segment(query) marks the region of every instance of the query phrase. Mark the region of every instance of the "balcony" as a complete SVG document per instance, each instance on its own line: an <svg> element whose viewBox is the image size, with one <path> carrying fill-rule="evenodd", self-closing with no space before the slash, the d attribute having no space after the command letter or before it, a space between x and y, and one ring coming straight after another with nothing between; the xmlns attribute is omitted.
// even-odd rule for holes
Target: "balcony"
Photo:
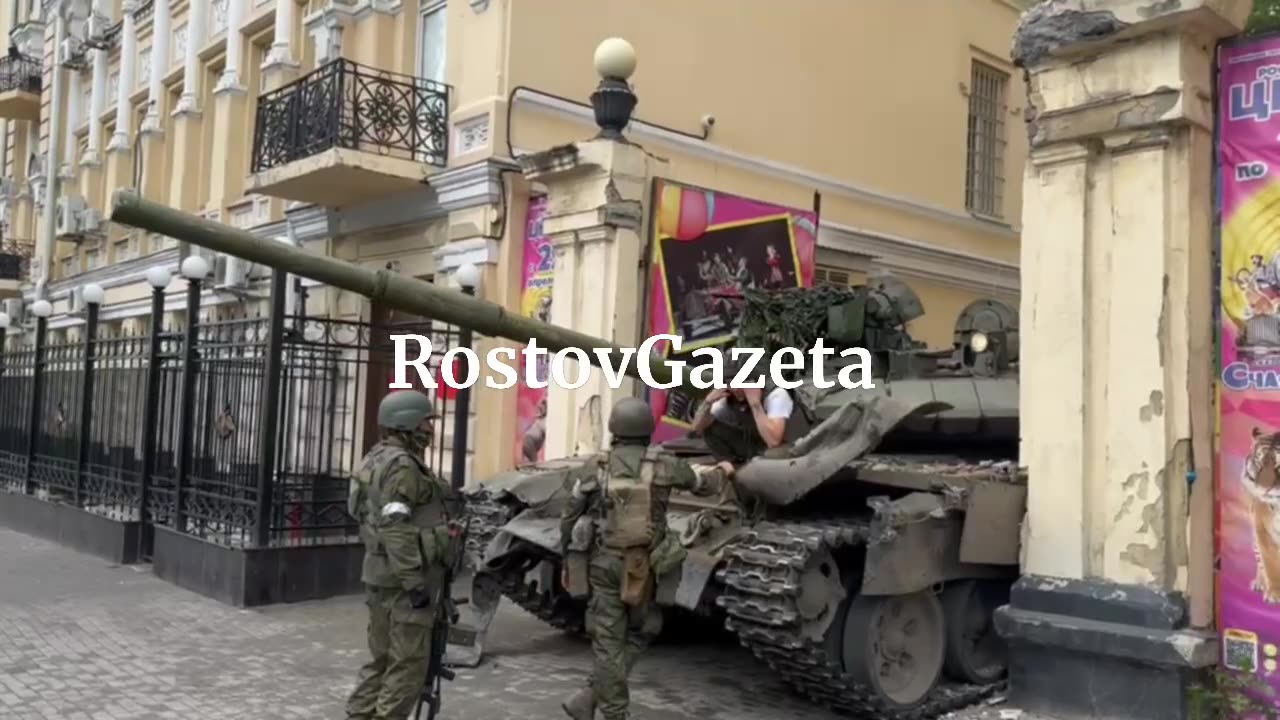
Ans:
<svg viewBox="0 0 1280 720"><path fill-rule="evenodd" d="M21 296L20 287L29 277L31 260L34 252L34 243L25 240L3 239L0 243L0 299Z"/></svg>
<svg viewBox="0 0 1280 720"><path fill-rule="evenodd" d="M0 58L0 118L38 121L40 117L40 98L42 86L42 66L38 59L19 54L10 54Z"/></svg>
<svg viewBox="0 0 1280 720"><path fill-rule="evenodd" d="M260 96L256 113L248 192L337 208L417 187L447 162L449 87L432 81L388 72L341 59L328 63L298 80Z"/></svg>

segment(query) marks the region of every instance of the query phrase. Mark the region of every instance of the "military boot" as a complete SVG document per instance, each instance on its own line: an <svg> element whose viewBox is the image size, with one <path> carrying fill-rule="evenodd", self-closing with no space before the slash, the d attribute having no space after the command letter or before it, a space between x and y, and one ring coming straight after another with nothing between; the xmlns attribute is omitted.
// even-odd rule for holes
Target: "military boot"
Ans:
<svg viewBox="0 0 1280 720"><path fill-rule="evenodd" d="M562 703L562 707L568 716L576 720L594 720L596 705L592 689L588 686L579 690Z"/></svg>

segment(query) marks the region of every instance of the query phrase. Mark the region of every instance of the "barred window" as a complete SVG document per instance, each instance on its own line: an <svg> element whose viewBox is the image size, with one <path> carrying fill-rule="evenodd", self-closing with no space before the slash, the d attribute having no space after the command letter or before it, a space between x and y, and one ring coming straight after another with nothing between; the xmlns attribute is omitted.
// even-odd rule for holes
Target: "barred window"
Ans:
<svg viewBox="0 0 1280 720"><path fill-rule="evenodd" d="M1007 111L1007 92L1009 75L992 66L973 60L969 93L966 182L966 207L972 212L996 218L1003 216L1004 152L1006 143L1004 118Z"/></svg>

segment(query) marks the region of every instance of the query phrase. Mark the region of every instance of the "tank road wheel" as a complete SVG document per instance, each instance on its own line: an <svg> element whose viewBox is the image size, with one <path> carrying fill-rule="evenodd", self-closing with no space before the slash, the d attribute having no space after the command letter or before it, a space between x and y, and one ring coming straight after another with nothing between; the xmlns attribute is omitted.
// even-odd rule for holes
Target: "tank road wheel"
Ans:
<svg viewBox="0 0 1280 720"><path fill-rule="evenodd" d="M842 581L840 569L831 553L824 549L811 555L799 577L799 593L796 599L796 608L801 624L801 634L814 641L822 640L831 626L840 626L842 605L848 593Z"/></svg>
<svg viewBox="0 0 1280 720"><path fill-rule="evenodd" d="M981 685L996 682L1005 673L1007 666L1006 647L994 627L993 616L996 609L1009 601L1009 588L997 581L964 580L952 584L944 591L942 600L946 621L947 646L944 672L954 680Z"/></svg>
<svg viewBox="0 0 1280 720"><path fill-rule="evenodd" d="M943 666L946 644L944 612L942 604L933 592L926 590L908 595L870 597L861 595L851 603L845 623L843 653L846 670L854 679L875 691L886 706L902 709L911 708L925 699L939 680Z"/></svg>

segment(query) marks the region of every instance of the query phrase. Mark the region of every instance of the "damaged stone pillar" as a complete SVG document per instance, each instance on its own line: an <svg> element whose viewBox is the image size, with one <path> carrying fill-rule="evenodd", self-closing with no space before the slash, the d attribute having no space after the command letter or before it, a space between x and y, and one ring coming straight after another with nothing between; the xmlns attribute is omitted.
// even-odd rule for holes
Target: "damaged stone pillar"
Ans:
<svg viewBox="0 0 1280 720"><path fill-rule="evenodd" d="M1031 153L1025 173L1022 242L1021 456L1030 478L1022 578L995 623L1010 645L1011 702L1059 718L1185 718L1188 679L1219 659L1212 624L1212 307L1213 58L1217 39L1238 32L1252 8L1249 0L1187 0L1165 3L1129 0L1052 0L1025 13L1014 44L1014 58L1027 72Z"/></svg>
<svg viewBox="0 0 1280 720"><path fill-rule="evenodd" d="M625 347L638 347L643 339L640 335L641 278L648 196L652 177L666 165L638 146L625 141L600 138L520 158L527 178L547 186L547 211L543 225L555 251L550 321ZM549 384L547 397L546 458L566 457L599 450L608 444L606 422L611 408L619 398L639 395L635 380L625 379L617 390L610 388L599 368L589 367L587 383L575 389ZM578 378L579 363L566 361L563 372L570 384ZM543 380L552 380L550 362Z"/></svg>

